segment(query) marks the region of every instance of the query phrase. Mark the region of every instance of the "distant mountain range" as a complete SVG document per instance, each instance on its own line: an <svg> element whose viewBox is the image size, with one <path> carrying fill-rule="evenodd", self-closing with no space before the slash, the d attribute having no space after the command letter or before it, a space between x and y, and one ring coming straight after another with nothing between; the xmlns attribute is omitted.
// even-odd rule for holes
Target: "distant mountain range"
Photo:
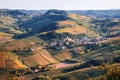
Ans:
<svg viewBox="0 0 120 80"><path fill-rule="evenodd" d="M98 17L101 18L99 17L108 18L119 18L120 16L119 17L120 9L112 9L108 10L64 10L69 13L73 13L82 15L91 16ZM23 13L30 14L36 14L34 13L39 14L41 14L39 13L43 14L47 12L49 10L14 10L4 9L0 9L1 12L9 11L8 12L7 14L10 14L15 11L22 12L23 12L22 15ZM0 14L4 14L2 13L0 13ZM51 8L51 10L52 10L52 9ZM20 14L20 13L19 12L19 14Z"/></svg>

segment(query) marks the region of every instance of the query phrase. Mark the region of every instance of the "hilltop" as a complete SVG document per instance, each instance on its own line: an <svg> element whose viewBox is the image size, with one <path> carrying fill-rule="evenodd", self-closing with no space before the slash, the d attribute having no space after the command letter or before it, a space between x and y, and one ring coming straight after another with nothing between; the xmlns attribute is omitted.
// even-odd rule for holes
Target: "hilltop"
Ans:
<svg viewBox="0 0 120 80"><path fill-rule="evenodd" d="M94 30L89 29L89 26L87 25L93 25L89 23L91 19L92 18L80 15L74 14L69 14L65 11L54 10L50 10L48 11L42 15L37 17L35 17L29 20L24 22L25 23L20 24L19 26L22 30L26 30L28 33L28 35L32 33L33 34L43 34L47 36L48 35L53 32L53 33L63 35L61 34L67 33L71 35L83 35L83 34L89 37L100 37L99 34L95 33ZM90 35L92 34L93 36Z"/></svg>

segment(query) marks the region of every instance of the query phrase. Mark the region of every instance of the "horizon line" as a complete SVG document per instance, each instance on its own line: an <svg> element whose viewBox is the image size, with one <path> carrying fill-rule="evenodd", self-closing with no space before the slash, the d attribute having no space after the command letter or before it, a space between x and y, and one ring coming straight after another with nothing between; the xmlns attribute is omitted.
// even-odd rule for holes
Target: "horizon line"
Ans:
<svg viewBox="0 0 120 80"><path fill-rule="evenodd" d="M113 8L109 9L24 9L20 8L22 9L18 8L15 9L11 8L0 8L0 9L13 10L64 10L68 11L73 10L120 10L120 8L118 9L119 8L115 8L111 9Z"/></svg>

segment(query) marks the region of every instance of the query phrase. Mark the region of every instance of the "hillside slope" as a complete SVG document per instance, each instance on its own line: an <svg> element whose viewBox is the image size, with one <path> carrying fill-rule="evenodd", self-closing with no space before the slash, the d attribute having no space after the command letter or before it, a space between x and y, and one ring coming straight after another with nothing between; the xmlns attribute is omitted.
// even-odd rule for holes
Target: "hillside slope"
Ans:
<svg viewBox="0 0 120 80"><path fill-rule="evenodd" d="M99 37L99 35L94 32L95 31L89 29L88 27L88 23L87 23L90 19L89 17L72 14L69 14L64 11L58 10L50 10L48 11L44 14L43 15L32 19L27 21L20 25L20 28L25 30L28 31L28 34L36 34L41 33L41 32L46 34L50 32L54 32L59 34L68 33L73 35L80 34L85 34L89 36L90 37ZM90 35L92 34L93 36Z"/></svg>

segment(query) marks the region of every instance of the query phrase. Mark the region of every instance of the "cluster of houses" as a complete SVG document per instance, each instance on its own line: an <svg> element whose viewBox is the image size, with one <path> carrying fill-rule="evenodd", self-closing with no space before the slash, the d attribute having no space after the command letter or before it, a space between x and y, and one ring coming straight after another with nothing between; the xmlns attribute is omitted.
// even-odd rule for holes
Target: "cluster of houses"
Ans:
<svg viewBox="0 0 120 80"><path fill-rule="evenodd" d="M107 38L91 38L83 37L85 38L75 39L75 42L78 42L82 44L88 43L86 44L95 44L96 42L96 44L103 41L109 39Z"/></svg>
<svg viewBox="0 0 120 80"><path fill-rule="evenodd" d="M57 41L51 42L50 43L50 47L54 48L58 50L63 49L67 49L67 47L65 46L70 45L70 42L74 42L75 41L71 38L67 37L65 39Z"/></svg>
<svg viewBox="0 0 120 80"><path fill-rule="evenodd" d="M53 47L57 49L67 49L67 46L72 46L82 44L96 44L108 39L110 38L89 38L85 37L81 38L73 39L69 37L67 37L62 40L50 42L50 47ZM72 43L72 44L71 45L71 43Z"/></svg>

